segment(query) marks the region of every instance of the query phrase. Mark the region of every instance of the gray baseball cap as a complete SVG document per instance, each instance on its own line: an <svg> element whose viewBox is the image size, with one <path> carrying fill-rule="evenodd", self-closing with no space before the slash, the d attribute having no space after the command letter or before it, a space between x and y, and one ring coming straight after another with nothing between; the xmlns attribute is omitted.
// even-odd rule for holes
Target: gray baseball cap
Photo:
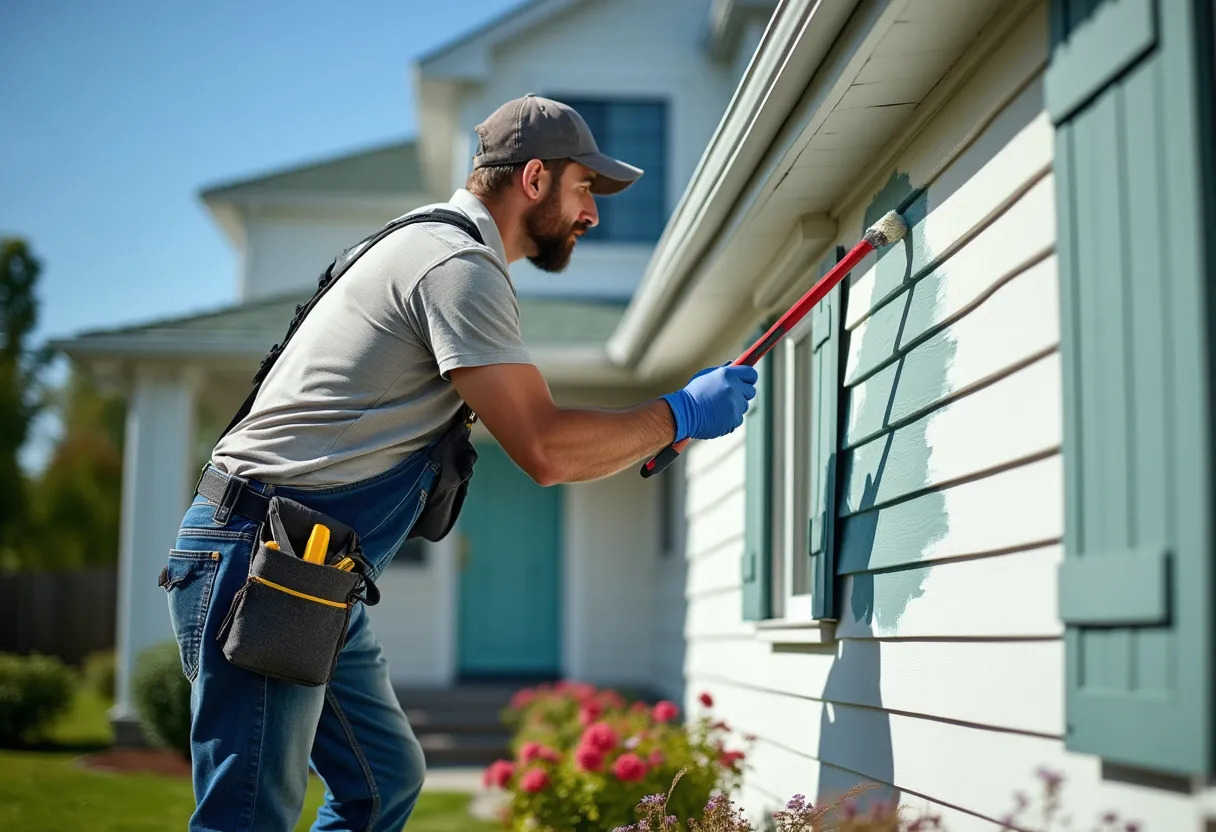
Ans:
<svg viewBox="0 0 1216 832"><path fill-rule="evenodd" d="M522 164L534 158L544 161L567 158L582 164L597 174L591 192L601 195L615 194L627 188L643 174L643 170L601 153L589 127L576 110L560 102L530 93L523 97L507 102L476 127L479 143L473 162L474 168L496 165Z"/></svg>

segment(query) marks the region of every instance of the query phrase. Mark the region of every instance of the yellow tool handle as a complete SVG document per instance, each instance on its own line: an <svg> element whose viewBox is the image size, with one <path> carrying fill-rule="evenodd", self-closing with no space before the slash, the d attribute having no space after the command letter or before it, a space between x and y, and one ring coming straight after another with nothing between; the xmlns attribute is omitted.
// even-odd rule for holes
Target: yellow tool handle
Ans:
<svg viewBox="0 0 1216 832"><path fill-rule="evenodd" d="M316 564L323 564L327 553L330 535L330 531L328 527L322 524L315 524L311 533L305 549L304 561Z"/></svg>

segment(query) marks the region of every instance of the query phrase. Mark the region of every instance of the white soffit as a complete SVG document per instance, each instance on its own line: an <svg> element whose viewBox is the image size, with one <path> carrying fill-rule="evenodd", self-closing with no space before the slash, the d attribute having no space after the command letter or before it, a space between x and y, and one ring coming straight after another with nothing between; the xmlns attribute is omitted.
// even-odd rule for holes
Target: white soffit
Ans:
<svg viewBox="0 0 1216 832"><path fill-rule="evenodd" d="M881 173L873 163L889 164L892 141L902 138L922 102L1004 4L998 0L862 0L858 2L783 2L651 261L641 287L609 345L610 354L647 381L693 370L709 351L728 345L736 354L763 311L789 290L837 236L833 213L846 195L854 198ZM751 103L747 119L739 115Z"/></svg>

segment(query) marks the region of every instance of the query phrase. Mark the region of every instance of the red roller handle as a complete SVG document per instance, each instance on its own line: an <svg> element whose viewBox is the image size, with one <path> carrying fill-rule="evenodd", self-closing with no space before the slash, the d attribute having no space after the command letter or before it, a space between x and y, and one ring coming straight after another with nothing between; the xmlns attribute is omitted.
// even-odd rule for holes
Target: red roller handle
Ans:
<svg viewBox="0 0 1216 832"><path fill-rule="evenodd" d="M863 238L797 301L750 347L732 362L732 366L745 365L754 365L786 335L817 304L838 284L840 280L871 252L875 250L875 246L867 239ZM669 445L644 464L639 473L646 478L659 474L670 465L692 440L687 438Z"/></svg>

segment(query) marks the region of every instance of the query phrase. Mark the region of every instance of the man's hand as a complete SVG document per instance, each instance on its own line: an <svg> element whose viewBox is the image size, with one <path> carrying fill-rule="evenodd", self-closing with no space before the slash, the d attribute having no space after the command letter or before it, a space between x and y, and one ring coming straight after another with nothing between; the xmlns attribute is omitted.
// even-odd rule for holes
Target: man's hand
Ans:
<svg viewBox="0 0 1216 832"><path fill-rule="evenodd" d="M608 476L649 457L684 435L710 439L737 429L755 391L756 372L752 367L717 367L698 373L683 391L624 410L559 409L553 401L549 387L536 367L526 364L499 364L456 369L449 373L455 389L511 457L534 480L543 485L590 480ZM677 422L683 434L677 437Z"/></svg>

